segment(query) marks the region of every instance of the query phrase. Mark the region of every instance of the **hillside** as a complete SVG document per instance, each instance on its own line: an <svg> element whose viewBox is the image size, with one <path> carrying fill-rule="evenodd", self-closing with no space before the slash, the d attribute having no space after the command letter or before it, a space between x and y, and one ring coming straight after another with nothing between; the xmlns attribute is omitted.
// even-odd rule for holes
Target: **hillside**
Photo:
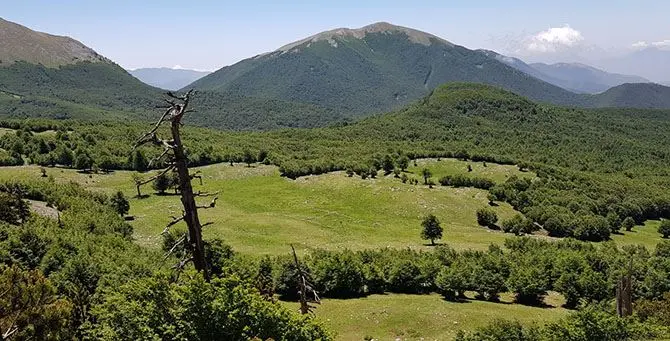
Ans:
<svg viewBox="0 0 670 341"><path fill-rule="evenodd" d="M133 70L129 70L129 73L146 84L159 88L169 90L178 90L210 73L205 71L199 71L184 69L179 69L167 68L142 68Z"/></svg>
<svg viewBox="0 0 670 341"><path fill-rule="evenodd" d="M107 60L95 52L78 41L68 37L58 36L40 32L36 32L18 24L0 18L0 67L7 66L19 61L23 61L34 64L41 64L45 66L53 67L71 64L84 61L99 62L106 62Z"/></svg>
<svg viewBox="0 0 670 341"><path fill-rule="evenodd" d="M437 86L450 81L464 81L485 83L499 86L539 101L566 104L573 104L579 100L577 95L532 77L480 52L467 49L430 34L385 23L378 23L358 29L338 29L321 33L285 46L275 51L244 60L234 65L223 68L187 86L201 90L226 91L262 98L269 98L308 103L341 112L350 117L356 117L373 112L379 112L396 108L424 96Z"/></svg>
<svg viewBox="0 0 670 341"><path fill-rule="evenodd" d="M576 63L557 63L555 64L533 63L531 67L559 82L553 84L560 86L566 89L582 93L589 93L593 94L603 92L613 87L628 83L649 83L650 81L642 77L636 76L611 73L587 65Z"/></svg>
<svg viewBox="0 0 670 341"><path fill-rule="evenodd" d="M614 87L601 94L592 97L591 99L595 107L609 107L632 108L666 108L670 107L670 87L652 83L640 83L638 84L625 84Z"/></svg>

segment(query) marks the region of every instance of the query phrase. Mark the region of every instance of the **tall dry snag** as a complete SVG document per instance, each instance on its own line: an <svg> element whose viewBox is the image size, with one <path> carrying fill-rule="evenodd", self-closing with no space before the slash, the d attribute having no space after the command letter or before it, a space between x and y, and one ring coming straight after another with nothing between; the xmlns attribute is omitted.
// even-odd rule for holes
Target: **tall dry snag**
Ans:
<svg viewBox="0 0 670 341"><path fill-rule="evenodd" d="M207 281L210 277L205 256L204 243L202 237L202 227L209 224L201 224L198 215L198 208L213 208L217 200L216 193L194 193L191 182L192 179L201 177L196 173L190 175L188 167L188 160L181 140L180 129L184 115L194 111L187 108L194 90L190 90L180 97L168 91L167 95L171 98L165 100L167 104L166 110L151 130L142 136L135 144L135 148L145 144L152 144L163 148L163 152L150 162L150 166L163 162L167 166L155 176L138 183L137 186L148 184L160 176L173 172L177 174L179 190L183 207L183 212L181 216L176 217L165 227L163 234L169 233L169 228L184 220L188 228L187 233L176 241L166 256L167 257L182 245L187 252L185 257L176 266L177 270L183 268L187 263L192 261L196 269L201 272ZM158 137L158 130L164 124L169 124L172 139L162 139ZM214 197L210 204L205 206L198 206L195 200L197 196L202 197L210 196Z"/></svg>

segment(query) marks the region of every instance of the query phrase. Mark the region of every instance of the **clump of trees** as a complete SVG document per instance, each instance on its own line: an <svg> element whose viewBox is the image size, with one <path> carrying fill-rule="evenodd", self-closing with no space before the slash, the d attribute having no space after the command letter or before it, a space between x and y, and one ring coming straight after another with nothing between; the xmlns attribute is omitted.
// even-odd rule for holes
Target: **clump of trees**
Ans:
<svg viewBox="0 0 670 341"><path fill-rule="evenodd" d="M479 209L476 211L477 223L482 226L494 229L498 228L497 227L498 217L494 210L488 207L484 207Z"/></svg>

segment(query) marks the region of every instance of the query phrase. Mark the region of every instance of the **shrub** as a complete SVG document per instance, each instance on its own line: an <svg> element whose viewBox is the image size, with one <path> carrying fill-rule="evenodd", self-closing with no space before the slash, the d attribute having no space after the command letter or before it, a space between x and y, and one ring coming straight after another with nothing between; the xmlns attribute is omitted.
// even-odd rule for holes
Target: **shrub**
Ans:
<svg viewBox="0 0 670 341"><path fill-rule="evenodd" d="M479 225L491 228L496 228L496 224L498 220L497 214L492 209L484 207L476 211L477 221Z"/></svg>
<svg viewBox="0 0 670 341"><path fill-rule="evenodd" d="M664 237L662 238L666 238L670 237L670 220L666 219L662 221L661 222L658 228L658 232Z"/></svg>

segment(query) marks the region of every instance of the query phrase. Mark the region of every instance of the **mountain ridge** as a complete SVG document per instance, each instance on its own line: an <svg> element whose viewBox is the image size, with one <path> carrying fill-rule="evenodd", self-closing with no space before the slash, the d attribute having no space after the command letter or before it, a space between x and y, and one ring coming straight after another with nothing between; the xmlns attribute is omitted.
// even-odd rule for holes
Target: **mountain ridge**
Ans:
<svg viewBox="0 0 670 341"><path fill-rule="evenodd" d="M0 66L5 66L10 65L18 61L23 61L35 64L40 64L49 67L55 67L72 64L85 61L111 63L111 61L96 52L82 43L70 37L61 36L35 31L16 23L0 18Z"/></svg>

